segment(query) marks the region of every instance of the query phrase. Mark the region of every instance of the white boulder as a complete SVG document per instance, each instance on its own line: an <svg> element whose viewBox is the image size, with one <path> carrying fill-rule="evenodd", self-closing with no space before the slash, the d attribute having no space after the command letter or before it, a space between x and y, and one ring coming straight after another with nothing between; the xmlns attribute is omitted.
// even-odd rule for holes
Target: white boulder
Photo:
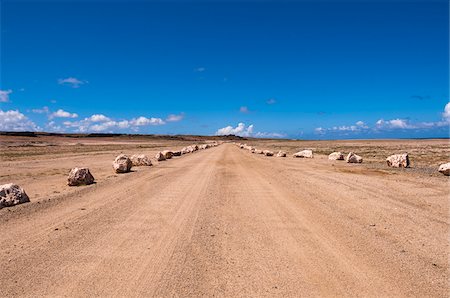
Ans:
<svg viewBox="0 0 450 298"><path fill-rule="evenodd" d="M286 157L287 156L286 152L282 151L279 151L276 156L279 157Z"/></svg>
<svg viewBox="0 0 450 298"><path fill-rule="evenodd" d="M141 154L136 154L132 156L131 155L132 166L152 166L152 163L150 159L147 155Z"/></svg>
<svg viewBox="0 0 450 298"><path fill-rule="evenodd" d="M121 155L117 156L113 163L113 167L116 173L125 173L130 171L132 166L132 162L128 156L124 154L119 154Z"/></svg>
<svg viewBox="0 0 450 298"><path fill-rule="evenodd" d="M357 155L352 152L351 152L347 155L346 159L347 163L362 163L363 160L362 157Z"/></svg>
<svg viewBox="0 0 450 298"><path fill-rule="evenodd" d="M313 152L314 151L306 149L308 150L303 150L294 154L293 153L293 157L302 158L313 158Z"/></svg>
<svg viewBox="0 0 450 298"><path fill-rule="evenodd" d="M388 166L391 167L402 168L406 168L410 166L410 164L409 157L407 153L403 154L397 154L387 157L386 161Z"/></svg>
<svg viewBox="0 0 450 298"><path fill-rule="evenodd" d="M69 172L68 179L68 185L70 186L89 185L93 183L95 179L88 168L74 168Z"/></svg>
<svg viewBox="0 0 450 298"><path fill-rule="evenodd" d="M344 154L340 152L334 152L332 153L328 156L329 161L330 160L344 160Z"/></svg>
<svg viewBox="0 0 450 298"><path fill-rule="evenodd" d="M8 207L23 203L30 202L29 198L23 189L19 186L15 184L12 183L8 184L0 185L0 209L5 208L3 207Z"/></svg>
<svg viewBox="0 0 450 298"><path fill-rule="evenodd" d="M449 163L441 164L439 167L438 171L444 175L449 176L450 176L450 161Z"/></svg>
<svg viewBox="0 0 450 298"><path fill-rule="evenodd" d="M173 156L173 152L169 150L165 150L161 152L164 156L166 160L167 159L171 159Z"/></svg>
<svg viewBox="0 0 450 298"><path fill-rule="evenodd" d="M268 150L264 150L263 153L264 155L268 156L272 156L275 154L273 152Z"/></svg>

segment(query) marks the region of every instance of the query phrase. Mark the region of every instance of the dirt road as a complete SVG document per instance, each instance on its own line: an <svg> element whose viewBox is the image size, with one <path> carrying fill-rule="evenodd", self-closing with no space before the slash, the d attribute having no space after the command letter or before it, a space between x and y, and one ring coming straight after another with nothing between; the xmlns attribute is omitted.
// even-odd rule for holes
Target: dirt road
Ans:
<svg viewBox="0 0 450 298"><path fill-rule="evenodd" d="M176 296L181 297L204 296L236 297L263 296L424 296L447 297L449 289L448 242L449 223L448 184L417 179L400 175L388 175L375 171L345 171L362 165L333 164L328 161L317 159L309 160L269 157L251 154L230 144L185 156L103 181L50 201L42 201L0 210L0 296Z"/></svg>

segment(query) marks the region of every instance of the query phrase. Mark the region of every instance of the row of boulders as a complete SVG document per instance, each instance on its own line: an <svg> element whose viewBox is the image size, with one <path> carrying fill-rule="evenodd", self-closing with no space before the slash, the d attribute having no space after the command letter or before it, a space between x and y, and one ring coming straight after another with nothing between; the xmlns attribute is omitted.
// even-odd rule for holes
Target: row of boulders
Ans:
<svg viewBox="0 0 450 298"><path fill-rule="evenodd" d="M151 159L147 156L142 154L134 155L130 158L126 155L122 154L116 157L113 163L113 167L116 173L125 173L129 172L133 166L152 166ZM159 162L164 161L170 159L175 156L179 156L197 151L198 150L209 149L207 148L215 147L219 145L217 142L198 145L192 145L185 147L180 150L174 151L170 150L166 150L158 152L155 156L155 160Z"/></svg>
<svg viewBox="0 0 450 298"><path fill-rule="evenodd" d="M6 184L0 186L0 209L19 204L29 202L29 197L21 187L15 184ZM120 154L115 159L112 165L115 172L118 173L125 173L130 172L133 166L152 166L152 161L146 154L136 154L129 157L124 154ZM70 170L67 180L68 186L74 186L89 185L95 183L95 178L87 167L77 167ZM181 156L181 155L218 146L220 143L214 142L205 144L188 146L178 151L165 150L157 153L155 157L156 161L162 161L170 159L174 156Z"/></svg>
<svg viewBox="0 0 450 298"><path fill-rule="evenodd" d="M390 156L386 158L386 162L389 167L402 168L409 168L410 164L409 155L406 153L402 154L395 154ZM332 152L328 157L329 160L344 160L348 163L363 163L363 158L353 152L349 152L346 157L342 152ZM235 143L239 148L248 150L252 153L261 154L268 156L274 156L273 152L268 150L260 150L246 144ZM306 149L293 154L293 157L300 158L313 158L313 151L309 149ZM438 171L446 176L450 176L450 163L440 165ZM286 157L287 155L285 151L280 151L275 155L278 157Z"/></svg>

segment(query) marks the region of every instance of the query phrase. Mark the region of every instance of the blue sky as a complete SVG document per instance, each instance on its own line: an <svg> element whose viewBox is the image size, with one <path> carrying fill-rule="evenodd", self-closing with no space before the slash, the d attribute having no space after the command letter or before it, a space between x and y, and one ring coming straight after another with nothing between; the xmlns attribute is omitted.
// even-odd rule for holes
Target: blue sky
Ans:
<svg viewBox="0 0 450 298"><path fill-rule="evenodd" d="M231 133L260 137L267 136L310 139L369 138L448 137L450 119L449 90L449 1L291 1L287 2L263 1L23 1L2 0L1 6L0 130L35 130L69 132L113 132L210 135Z"/></svg>

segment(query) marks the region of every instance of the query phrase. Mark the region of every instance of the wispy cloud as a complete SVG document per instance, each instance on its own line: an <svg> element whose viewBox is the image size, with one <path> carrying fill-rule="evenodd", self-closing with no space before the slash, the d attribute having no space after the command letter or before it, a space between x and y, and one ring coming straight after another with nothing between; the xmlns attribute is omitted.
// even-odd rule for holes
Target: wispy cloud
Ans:
<svg viewBox="0 0 450 298"><path fill-rule="evenodd" d="M18 110L12 110L6 111L0 110L0 131L35 131L40 130L37 125Z"/></svg>
<svg viewBox="0 0 450 298"><path fill-rule="evenodd" d="M181 114L176 115L178 114L172 114L168 115L168 117L166 119L167 122L176 122L181 121L184 117L184 113L179 113Z"/></svg>
<svg viewBox="0 0 450 298"><path fill-rule="evenodd" d="M277 99L271 98L267 100L266 101L267 104L272 105L276 103L277 101L275 100Z"/></svg>
<svg viewBox="0 0 450 298"><path fill-rule="evenodd" d="M206 68L204 67L197 67L199 68L195 68L194 71L195 72L202 72L206 71Z"/></svg>
<svg viewBox="0 0 450 298"><path fill-rule="evenodd" d="M38 114L49 114L50 112L48 107L46 106L42 107L44 108L36 109L32 109L32 112Z"/></svg>
<svg viewBox="0 0 450 298"><path fill-rule="evenodd" d="M250 112L247 106L241 106L239 110L240 113L249 113Z"/></svg>
<svg viewBox="0 0 450 298"><path fill-rule="evenodd" d="M78 116L78 114L74 113L72 113L65 111L61 109L59 109L55 112L51 113L49 117L50 119L55 118L77 118Z"/></svg>
<svg viewBox="0 0 450 298"><path fill-rule="evenodd" d="M67 77L69 78L64 78L58 79L58 84L63 85L67 85L72 87L73 88L77 88L84 84L89 83L86 81L80 80L74 77Z"/></svg>
<svg viewBox="0 0 450 298"><path fill-rule="evenodd" d="M9 96L12 92L12 90L10 89L6 90L0 90L0 102L9 102Z"/></svg>

